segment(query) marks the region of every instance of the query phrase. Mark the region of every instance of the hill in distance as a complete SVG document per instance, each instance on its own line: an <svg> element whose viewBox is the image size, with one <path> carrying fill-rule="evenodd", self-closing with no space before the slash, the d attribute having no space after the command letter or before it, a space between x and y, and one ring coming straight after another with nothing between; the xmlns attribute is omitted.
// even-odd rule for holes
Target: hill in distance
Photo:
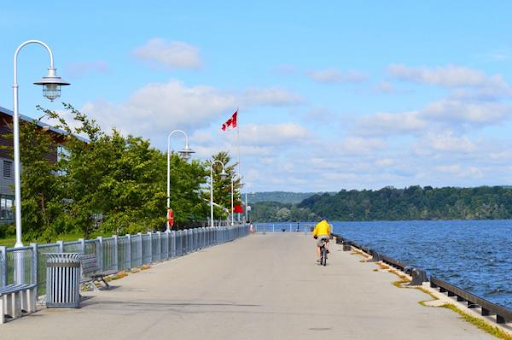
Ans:
<svg viewBox="0 0 512 340"><path fill-rule="evenodd" d="M277 202L287 204L296 204L301 203L305 199L311 197L316 194L325 194L322 192L312 192L306 193L296 192L274 191L272 192L260 192L248 193L248 204L263 202ZM245 201L245 192L242 197ZM329 194L333 195L337 193L334 192Z"/></svg>

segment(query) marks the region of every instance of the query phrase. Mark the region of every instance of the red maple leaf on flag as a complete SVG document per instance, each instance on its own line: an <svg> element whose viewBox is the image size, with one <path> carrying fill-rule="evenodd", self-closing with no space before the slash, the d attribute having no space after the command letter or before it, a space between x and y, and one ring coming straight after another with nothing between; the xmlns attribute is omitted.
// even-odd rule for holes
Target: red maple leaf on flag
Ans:
<svg viewBox="0 0 512 340"><path fill-rule="evenodd" d="M232 117L225 122L222 126L222 130L225 131L229 127L236 128L237 126L237 117L238 109L232 116Z"/></svg>

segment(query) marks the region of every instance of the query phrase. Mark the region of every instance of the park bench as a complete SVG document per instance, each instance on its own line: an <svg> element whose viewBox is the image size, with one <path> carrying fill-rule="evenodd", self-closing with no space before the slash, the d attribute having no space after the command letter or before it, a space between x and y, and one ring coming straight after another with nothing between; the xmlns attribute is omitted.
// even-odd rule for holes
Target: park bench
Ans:
<svg viewBox="0 0 512 340"><path fill-rule="evenodd" d="M23 311L27 313L31 313L36 311L37 289L37 284L11 284L0 288L0 324L4 323L7 316L13 319L20 317Z"/></svg>
<svg viewBox="0 0 512 340"><path fill-rule="evenodd" d="M102 282L108 290L110 288L109 284L106 282L105 277L116 274L119 271L117 270L100 271L97 260L96 256L93 254L89 255L83 255L81 258L82 271L81 284L92 284L96 290L95 282Z"/></svg>

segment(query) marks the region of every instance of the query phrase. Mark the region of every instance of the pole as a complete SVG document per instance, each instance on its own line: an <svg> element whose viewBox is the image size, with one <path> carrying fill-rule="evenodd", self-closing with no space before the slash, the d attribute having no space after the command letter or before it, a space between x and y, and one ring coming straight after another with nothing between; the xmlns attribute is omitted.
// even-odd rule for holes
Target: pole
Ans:
<svg viewBox="0 0 512 340"><path fill-rule="evenodd" d="M214 184L213 177L213 165L214 163L218 163L222 165L223 173L225 173L225 164L218 160L213 159L211 160L210 169L211 170L210 177L211 181L210 192L210 211L211 227L214 227L213 218L213 182Z"/></svg>
<svg viewBox="0 0 512 340"><path fill-rule="evenodd" d="M53 69L53 55L51 50L48 45L41 41L35 40L28 40L20 45L15 52L14 56L13 101L13 131L14 160L15 210L16 238L15 248L23 247L22 238L21 202L21 191L20 168L20 157L19 134L19 102L18 95L17 72L17 58L19 53L24 46L32 43L42 45L48 51L50 58L50 69ZM15 278L17 284L24 284L24 269L23 252L17 252L16 261Z"/></svg>
<svg viewBox="0 0 512 340"><path fill-rule="evenodd" d="M232 176L231 181L231 226L235 225L234 224L234 181Z"/></svg>
<svg viewBox="0 0 512 340"><path fill-rule="evenodd" d="M238 117L237 118L237 130L238 148L238 175L241 180L242 177L241 172L240 155L240 132L239 125L240 127L239 121L239 117ZM239 109L237 106L237 117L239 112Z"/></svg>
<svg viewBox="0 0 512 340"><path fill-rule="evenodd" d="M247 224L248 221L248 195L246 192L245 197L245 220Z"/></svg>
<svg viewBox="0 0 512 340"><path fill-rule="evenodd" d="M184 131L180 130L175 130L168 134L167 143L168 148L167 153L167 211L169 211L170 207L170 163L171 157L170 159L171 149L171 138L173 134L178 132L183 134L185 137L186 144L186 148L188 148L188 137L186 133ZM170 232L170 226L167 217L166 228L166 232Z"/></svg>
<svg viewBox="0 0 512 340"><path fill-rule="evenodd" d="M211 174L210 177L211 186L210 184L210 226L213 227L214 227L213 212L213 159L210 165Z"/></svg>

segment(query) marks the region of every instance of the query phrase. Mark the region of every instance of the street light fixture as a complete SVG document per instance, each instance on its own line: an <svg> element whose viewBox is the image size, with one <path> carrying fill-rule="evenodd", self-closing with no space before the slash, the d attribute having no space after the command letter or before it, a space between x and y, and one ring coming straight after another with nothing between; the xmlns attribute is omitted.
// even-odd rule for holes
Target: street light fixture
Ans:
<svg viewBox="0 0 512 340"><path fill-rule="evenodd" d="M35 85L43 85L43 95L52 102L56 99L60 97L61 90L61 86L71 85L64 81L56 75L56 69L49 67L47 76L43 78L37 82L34 82Z"/></svg>
<svg viewBox="0 0 512 340"><path fill-rule="evenodd" d="M212 159L210 165L211 174L210 179L211 184L210 187L210 227L214 227L213 205L213 165L216 163L220 163L222 166L222 171L220 175L221 179L221 180L225 180L228 176L228 175L225 171L225 165L222 161Z"/></svg>
<svg viewBox="0 0 512 340"><path fill-rule="evenodd" d="M43 95L52 101L60 96L60 86L71 85L58 77L57 77L53 62L53 54L48 45L43 42L36 40L28 40L20 45L15 52L14 57L14 80L13 87L14 109L13 107L14 157L15 187L15 212L16 234L16 242L15 247L23 247L22 238L21 211L20 171L19 129L19 106L18 95L17 72L17 58L20 51L23 47L29 44L39 44L46 48L50 57L50 65L47 76L36 82L34 84L43 86Z"/></svg>
<svg viewBox="0 0 512 340"><path fill-rule="evenodd" d="M196 152L189 148L188 135L184 131L180 130L175 130L168 134L167 143L168 148L167 157L167 209L169 212L170 206L170 165L171 143L170 144L172 135L176 133L180 133L184 135L185 139L185 147L181 150L177 152L181 155L183 160L188 161L193 153ZM166 232L170 232L170 228L169 221L166 221Z"/></svg>
<svg viewBox="0 0 512 340"><path fill-rule="evenodd" d="M19 136L19 104L18 95L17 72L17 58L19 53L24 46L31 44L37 44L43 46L49 54L50 58L50 65L47 76L34 84L43 86L43 95L52 101L56 99L60 96L60 86L70 85L70 83L64 81L59 77L57 77L53 62L53 54L48 45L43 42L36 40L28 40L21 44L16 50L14 54L14 71L13 94L13 124L14 168L15 196L15 213L16 235L16 241L15 248L23 247L22 238L21 204L20 173L20 159ZM15 277L18 284L24 283L22 252L17 256L16 267L16 272Z"/></svg>

